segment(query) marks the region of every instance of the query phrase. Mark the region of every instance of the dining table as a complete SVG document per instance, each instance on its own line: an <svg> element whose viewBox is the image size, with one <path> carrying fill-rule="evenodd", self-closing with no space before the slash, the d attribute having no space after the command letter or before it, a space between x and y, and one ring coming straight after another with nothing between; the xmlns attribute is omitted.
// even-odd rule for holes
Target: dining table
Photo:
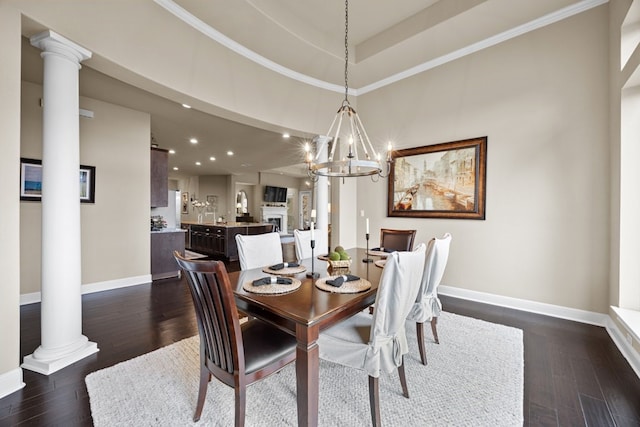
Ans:
<svg viewBox="0 0 640 427"><path fill-rule="evenodd" d="M353 248L346 251L351 258L351 266L333 269L326 259L326 253L322 254L315 253L313 257L300 261L300 265L305 267L306 271L288 276L301 281L300 286L289 292L274 294L255 293L245 290L245 284L269 275L263 267L259 268L229 273L231 283L236 285L234 292L238 310L248 315L270 323L294 336L297 341L295 366L296 370L296 382L298 426L318 426L319 390L319 348L317 342L320 332L350 317L372 305L375 301L379 281L382 269L369 262L363 262L363 258L379 259L380 258L367 256L367 249ZM371 283L370 289L354 293L345 293L323 290L316 285L317 281L334 275L351 274ZM316 277L307 277L316 272Z"/></svg>

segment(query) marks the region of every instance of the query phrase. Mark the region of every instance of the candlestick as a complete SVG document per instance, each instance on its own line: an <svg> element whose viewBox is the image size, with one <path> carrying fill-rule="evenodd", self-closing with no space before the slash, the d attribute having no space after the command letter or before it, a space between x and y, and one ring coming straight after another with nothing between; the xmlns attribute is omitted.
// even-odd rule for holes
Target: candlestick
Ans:
<svg viewBox="0 0 640 427"><path fill-rule="evenodd" d="M311 241L314 241L314 224L313 220L310 224L310 235Z"/></svg>
<svg viewBox="0 0 640 427"><path fill-rule="evenodd" d="M311 261L312 265L311 268L311 272L306 273L306 277L314 278L314 279L319 277L319 273L314 272L314 261L315 257L314 252L315 244L315 240L312 238L310 242L312 254ZM313 236L313 224L311 230Z"/></svg>
<svg viewBox="0 0 640 427"><path fill-rule="evenodd" d="M366 258L362 259L362 262L367 263L372 263L373 261L373 259L369 258L369 253L368 255L369 247L369 240L370 236L368 232L366 234ZM367 222L368 224L368 219Z"/></svg>

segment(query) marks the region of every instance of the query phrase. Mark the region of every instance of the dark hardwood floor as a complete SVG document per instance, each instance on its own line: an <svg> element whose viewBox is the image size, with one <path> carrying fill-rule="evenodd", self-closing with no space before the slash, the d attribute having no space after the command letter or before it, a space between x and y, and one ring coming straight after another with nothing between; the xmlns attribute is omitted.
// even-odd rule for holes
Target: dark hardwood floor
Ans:
<svg viewBox="0 0 640 427"><path fill-rule="evenodd" d="M525 426L640 426L640 380L617 349L603 328L442 296L444 310L459 314L519 328L524 331L524 360L525 364L524 411ZM150 284L91 294L83 296L83 333L100 347L99 352L47 377L24 369L26 387L0 400L0 426L91 426L92 422L88 396L84 380L87 374L197 334L197 327L188 290L179 279L167 279ZM40 344L40 303L21 306L21 356L29 354ZM446 337L440 336L442 345L446 345Z"/></svg>

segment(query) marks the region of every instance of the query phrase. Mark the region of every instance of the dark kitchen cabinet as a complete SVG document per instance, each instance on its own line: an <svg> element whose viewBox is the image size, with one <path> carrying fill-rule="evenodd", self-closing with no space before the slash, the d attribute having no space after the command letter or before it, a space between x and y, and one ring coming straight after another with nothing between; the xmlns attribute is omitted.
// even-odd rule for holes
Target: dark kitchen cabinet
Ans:
<svg viewBox="0 0 640 427"><path fill-rule="evenodd" d="M151 207L168 207L168 151L166 150L155 148L151 148L150 173L150 202Z"/></svg>
<svg viewBox="0 0 640 427"><path fill-rule="evenodd" d="M209 225L202 224L189 224L190 244L189 249L193 251L220 258L225 258L231 261L238 261L238 254L235 236L238 234L260 234L272 231L273 226L270 224L251 226Z"/></svg>
<svg viewBox="0 0 640 427"><path fill-rule="evenodd" d="M178 276L180 269L175 260L173 252L177 251L184 256L185 242L184 236L185 232L179 230L174 232L166 231L151 232L151 268L152 280L161 279Z"/></svg>

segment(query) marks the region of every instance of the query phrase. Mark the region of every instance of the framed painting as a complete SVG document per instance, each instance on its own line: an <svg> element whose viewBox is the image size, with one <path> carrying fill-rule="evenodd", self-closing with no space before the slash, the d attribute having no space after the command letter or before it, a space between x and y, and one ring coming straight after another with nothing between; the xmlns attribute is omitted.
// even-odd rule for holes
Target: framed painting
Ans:
<svg viewBox="0 0 640 427"><path fill-rule="evenodd" d="M95 203L95 167L92 166L80 165L80 201L83 203Z"/></svg>
<svg viewBox="0 0 640 427"><path fill-rule="evenodd" d="M20 199L27 201L40 201L42 197L42 165L41 160L21 158L21 165L20 170L21 174L20 181ZM79 176L79 193L81 203L95 203L95 178L96 168L93 166L80 165Z"/></svg>
<svg viewBox="0 0 640 427"><path fill-rule="evenodd" d="M217 205L218 199L217 195L207 195L206 198L206 200L212 208L217 208Z"/></svg>
<svg viewBox="0 0 640 427"><path fill-rule="evenodd" d="M393 152L394 161L391 168L388 181L388 217L444 218L485 220L487 136L470 139L401 150Z"/></svg>
<svg viewBox="0 0 640 427"><path fill-rule="evenodd" d="M181 213L184 214L189 214L189 193L187 192L182 192L181 207L182 205Z"/></svg>
<svg viewBox="0 0 640 427"><path fill-rule="evenodd" d="M310 226L312 209L312 191L299 191L299 229L304 230Z"/></svg>

